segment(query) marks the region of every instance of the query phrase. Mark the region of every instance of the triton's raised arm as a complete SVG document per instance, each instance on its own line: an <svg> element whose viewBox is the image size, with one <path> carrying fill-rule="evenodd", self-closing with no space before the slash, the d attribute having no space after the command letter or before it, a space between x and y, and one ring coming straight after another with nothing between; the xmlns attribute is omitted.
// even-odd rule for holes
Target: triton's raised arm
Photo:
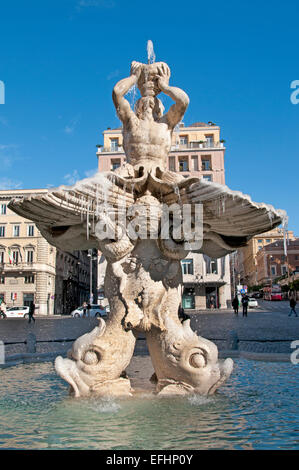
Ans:
<svg viewBox="0 0 299 470"><path fill-rule="evenodd" d="M187 94L182 90L176 87L169 86L170 70L166 64L162 64L158 69L158 85L161 91L163 92L173 99L175 103L163 117L161 120L168 123L169 127L174 128L182 119L184 115L189 104L189 98Z"/></svg>
<svg viewBox="0 0 299 470"><path fill-rule="evenodd" d="M112 96L113 100L119 119L124 122L129 118L134 115L135 115L133 111L130 106L129 102L123 97L129 90L132 86L136 84L140 75L141 71L142 64L137 62L132 62L131 67L131 75L128 77L119 81L115 86L113 90Z"/></svg>

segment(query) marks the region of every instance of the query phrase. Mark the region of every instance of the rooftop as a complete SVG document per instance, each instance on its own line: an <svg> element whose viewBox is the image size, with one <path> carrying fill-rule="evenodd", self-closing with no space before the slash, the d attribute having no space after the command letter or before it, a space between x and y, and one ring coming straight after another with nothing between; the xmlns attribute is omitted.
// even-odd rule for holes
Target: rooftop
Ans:
<svg viewBox="0 0 299 470"><path fill-rule="evenodd" d="M283 250L284 248L284 240L278 240L274 242L266 245L259 251L265 250L266 251L270 251L274 249L279 250ZM289 240L287 243L287 249L296 248L298 248L299 250L299 238L294 239L296 240Z"/></svg>

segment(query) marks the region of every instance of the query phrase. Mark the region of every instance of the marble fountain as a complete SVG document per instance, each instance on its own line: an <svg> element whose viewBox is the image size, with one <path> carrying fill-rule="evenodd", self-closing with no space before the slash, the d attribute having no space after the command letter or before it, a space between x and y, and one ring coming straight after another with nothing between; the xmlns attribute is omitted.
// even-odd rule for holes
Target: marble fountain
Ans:
<svg viewBox="0 0 299 470"><path fill-rule="evenodd" d="M189 319L181 323L178 317L182 282L181 261L192 251L214 257L221 257L245 245L254 236L281 224L287 215L267 204L253 202L250 197L225 186L193 177L186 178L167 169L167 157L170 150L172 133L183 117L190 100L183 90L169 85L170 69L166 63L151 61L146 64L132 61L130 75L116 83L113 92L113 102L123 127L123 143L127 163L114 172L99 173L72 186L51 189L46 193L12 201L8 206L18 214L35 222L42 235L54 246L66 251L94 249L100 250L107 259L105 293L111 307L108 320L99 319L99 325L75 341L66 358L60 356L55 359L55 370L70 386L70 392L74 397L91 396L133 396L134 392L130 379L125 373L130 363L138 334L145 335L154 371L151 381L155 383L155 395L212 395L227 379L233 371L233 361L228 358L222 362L218 360L218 351L215 344L192 331ZM133 111L125 96L133 86L138 87L141 95ZM159 97L160 92L165 94L175 102L166 113Z"/></svg>

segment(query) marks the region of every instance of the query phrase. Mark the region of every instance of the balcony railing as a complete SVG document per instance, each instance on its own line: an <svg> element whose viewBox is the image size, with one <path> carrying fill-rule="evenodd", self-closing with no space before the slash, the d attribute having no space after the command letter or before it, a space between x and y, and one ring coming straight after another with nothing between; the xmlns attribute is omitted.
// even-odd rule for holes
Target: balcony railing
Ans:
<svg viewBox="0 0 299 470"><path fill-rule="evenodd" d="M204 143L196 142L189 142L191 143L183 144L176 144L171 146L171 151L181 150L198 149L207 149L220 148L224 148L224 143L220 142L202 142ZM104 147L98 147L98 153L124 153L124 150L122 146L119 146L114 148Z"/></svg>
<svg viewBox="0 0 299 470"><path fill-rule="evenodd" d="M171 151L189 149L204 149L221 148L225 147L223 142L202 142L204 143L196 142L189 142L191 143L184 144L180 144L172 145L171 147Z"/></svg>
<svg viewBox="0 0 299 470"><path fill-rule="evenodd" d="M124 153L124 150L122 146L118 146L118 147L111 148L103 147L98 147L98 152L103 153Z"/></svg>
<svg viewBox="0 0 299 470"><path fill-rule="evenodd" d="M16 263L12 262L14 263L0 263L0 270L8 270L6 271L14 270L18 270L33 269L33 267L34 263L26 262L20 262Z"/></svg>

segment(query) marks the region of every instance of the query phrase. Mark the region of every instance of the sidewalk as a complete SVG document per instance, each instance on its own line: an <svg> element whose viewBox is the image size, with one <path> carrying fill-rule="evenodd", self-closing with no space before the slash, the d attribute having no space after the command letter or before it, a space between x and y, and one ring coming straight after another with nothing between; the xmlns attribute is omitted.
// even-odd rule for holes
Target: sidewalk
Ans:
<svg viewBox="0 0 299 470"><path fill-rule="evenodd" d="M214 342L221 353L227 351L231 333L237 335L237 349L235 353L238 357L239 353L271 355L275 354L290 355L293 350L291 346L292 341L299 339L299 320L295 317L288 317L280 312L248 311L248 317L235 316L232 310L210 310L206 311L197 311L191 314L191 327L197 334ZM6 319L0 321L0 340L5 343L5 357L9 358L18 354L24 355L27 351L27 338L29 333L33 333L36 338L36 354L52 355L65 354L75 339L92 330L98 323L97 318L87 318L77 319L67 316L54 317L36 317L36 323L29 324L26 319ZM136 342L135 355L148 355L147 345L145 340L140 339Z"/></svg>

